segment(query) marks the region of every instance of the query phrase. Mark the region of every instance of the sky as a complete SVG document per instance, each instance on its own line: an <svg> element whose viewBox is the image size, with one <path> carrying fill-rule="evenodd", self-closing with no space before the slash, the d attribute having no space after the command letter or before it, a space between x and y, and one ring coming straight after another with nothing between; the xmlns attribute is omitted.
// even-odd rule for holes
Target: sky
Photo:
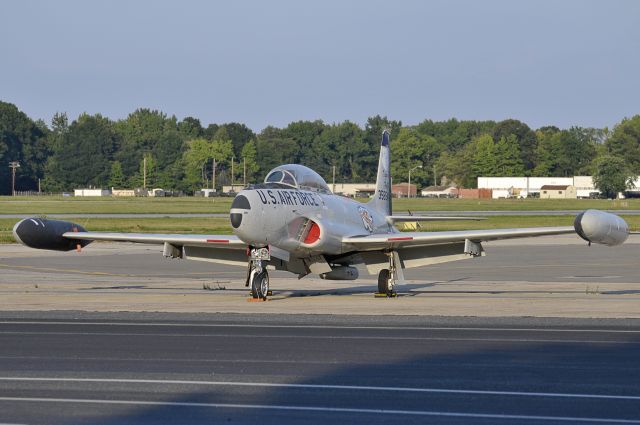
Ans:
<svg viewBox="0 0 640 425"><path fill-rule="evenodd" d="M349 120L364 126L367 117L379 114L412 126L426 119L521 119L534 129L544 125L597 127L612 126L623 118L640 113L640 1L507 0L377 1L336 0L132 1L8 0L0 2L0 100L13 103L34 119L49 121L55 112L66 112L72 120L84 112L120 119L141 107L161 110L180 119L190 115L207 123L242 122L257 132L269 125L282 127L293 121L320 119L329 123Z"/></svg>

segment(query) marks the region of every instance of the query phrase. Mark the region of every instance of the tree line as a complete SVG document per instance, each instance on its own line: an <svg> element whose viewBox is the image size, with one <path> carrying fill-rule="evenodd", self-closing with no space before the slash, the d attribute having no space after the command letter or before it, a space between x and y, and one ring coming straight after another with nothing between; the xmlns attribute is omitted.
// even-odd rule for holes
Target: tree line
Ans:
<svg viewBox="0 0 640 425"><path fill-rule="evenodd" d="M16 190L41 190L51 192L67 191L80 187L142 187L144 176L147 186L188 192L213 185L214 159L217 187L231 182L242 183L245 177L248 183L259 182L270 169L283 163L299 163L311 167L331 183L334 168L337 182L370 182L375 180L381 133L384 128L391 130L392 176L395 182L406 181L408 173L412 169L412 181L423 187L448 181L464 187L475 187L478 176L546 176L599 175L600 171L623 173L626 177L640 175L640 115L623 119L611 129L573 127L566 129L548 126L534 130L522 121L511 119L497 122L450 119L446 121L425 120L417 125L403 127L402 122L379 116L370 117L363 127L348 121L328 124L320 120L292 122L282 129L270 125L257 134L242 123L204 124L197 118L187 117L182 120L158 110L138 109L123 119L114 121L99 114L82 114L71 122L66 113L56 113L50 123L32 119L11 103L0 102L0 194L11 193L11 160L20 162L16 175Z"/></svg>

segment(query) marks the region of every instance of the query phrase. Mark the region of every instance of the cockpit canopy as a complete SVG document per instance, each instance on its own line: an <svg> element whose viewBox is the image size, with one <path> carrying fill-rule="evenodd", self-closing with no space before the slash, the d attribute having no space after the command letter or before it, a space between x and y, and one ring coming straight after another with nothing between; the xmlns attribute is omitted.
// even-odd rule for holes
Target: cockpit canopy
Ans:
<svg viewBox="0 0 640 425"><path fill-rule="evenodd" d="M264 182L266 184L277 184L300 189L326 193L330 193L330 189L325 181L319 174L307 167L297 164L287 164L275 168L268 173Z"/></svg>

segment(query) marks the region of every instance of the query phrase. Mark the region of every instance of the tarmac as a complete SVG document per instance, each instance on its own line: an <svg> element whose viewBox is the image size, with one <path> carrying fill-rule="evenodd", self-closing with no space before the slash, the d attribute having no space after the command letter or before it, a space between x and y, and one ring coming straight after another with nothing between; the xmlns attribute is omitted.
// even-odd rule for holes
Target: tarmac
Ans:
<svg viewBox="0 0 640 425"><path fill-rule="evenodd" d="M622 247L586 246L578 237L566 236L486 243L487 257L407 270L408 284L401 287L399 298L374 299L375 277L345 282L293 278L285 273L271 273L274 295L269 302L248 302L243 270L214 264L163 259L159 247L96 242L79 253L36 251L16 245L0 245L0 424L263 424L392 423L415 424L640 424L640 277L637 270L640 237L634 236Z"/></svg>
<svg viewBox="0 0 640 425"><path fill-rule="evenodd" d="M396 299L373 298L377 279L361 270L361 278L355 281L327 281L312 277L298 278L285 272L271 272L270 277L273 295L268 302L249 303L243 268L192 261L164 259L159 246L107 243L94 243L80 253L72 252L64 253L33 250L17 245L0 245L0 293L3 311L33 311L58 310L208 313L244 313L429 315L435 316L623 318L640 318L640 246L640 236L632 235L626 244L618 247L588 246L576 236L568 236L485 243L486 257L405 270L406 284L398 286L399 295Z"/></svg>

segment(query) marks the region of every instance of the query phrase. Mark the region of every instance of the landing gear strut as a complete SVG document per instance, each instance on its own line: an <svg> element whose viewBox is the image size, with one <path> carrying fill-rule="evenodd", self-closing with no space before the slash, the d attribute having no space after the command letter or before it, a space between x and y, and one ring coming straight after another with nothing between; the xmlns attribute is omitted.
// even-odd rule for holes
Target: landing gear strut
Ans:
<svg viewBox="0 0 640 425"><path fill-rule="evenodd" d="M262 299L266 302L269 291L269 279L268 272L265 270L258 272L257 269L252 271L251 284L251 294L253 299Z"/></svg>
<svg viewBox="0 0 640 425"><path fill-rule="evenodd" d="M379 272L378 279L378 294L388 297L395 297L397 294L395 290L395 287L398 282L403 282L404 278L402 270L402 267L399 256L396 251L390 251L386 253L389 258L389 269L383 269Z"/></svg>
<svg viewBox="0 0 640 425"><path fill-rule="evenodd" d="M253 299L261 299L266 301L269 294L269 278L265 262L270 259L268 248L251 248L248 269L247 279L245 285L247 286L251 285L251 295Z"/></svg>

